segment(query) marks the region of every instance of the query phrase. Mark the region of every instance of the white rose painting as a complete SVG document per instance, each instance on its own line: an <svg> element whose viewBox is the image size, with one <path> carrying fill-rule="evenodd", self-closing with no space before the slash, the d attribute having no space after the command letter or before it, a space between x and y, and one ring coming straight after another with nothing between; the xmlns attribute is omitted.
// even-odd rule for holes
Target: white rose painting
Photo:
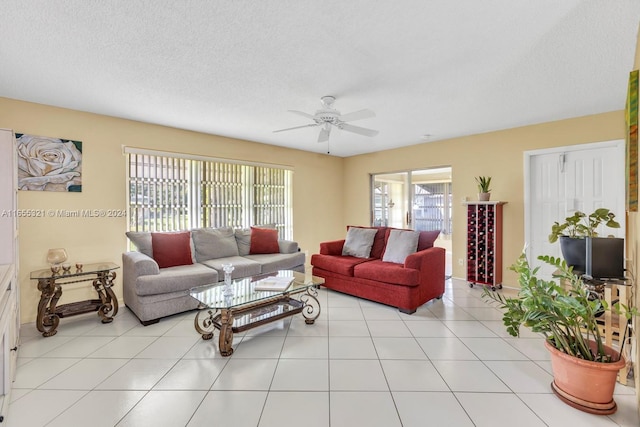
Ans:
<svg viewBox="0 0 640 427"><path fill-rule="evenodd" d="M81 168L82 164L82 142L64 139L16 133L17 143L18 173L18 186L20 190L72 192L81 192L82 186Z"/></svg>

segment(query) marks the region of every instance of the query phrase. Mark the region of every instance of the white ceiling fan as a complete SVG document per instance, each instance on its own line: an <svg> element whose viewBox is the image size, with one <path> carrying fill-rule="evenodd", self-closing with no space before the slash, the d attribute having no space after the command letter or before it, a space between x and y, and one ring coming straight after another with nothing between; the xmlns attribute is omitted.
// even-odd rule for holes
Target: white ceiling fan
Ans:
<svg viewBox="0 0 640 427"><path fill-rule="evenodd" d="M318 142L327 142L332 128L333 127L365 136L372 137L377 135L378 131L349 124L348 122L375 117L375 113L371 110L365 109L342 115L339 111L332 107L335 100L334 96L323 96L321 100L323 108L319 110L313 115L301 111L289 110L291 112L305 117L314 121L314 123L288 128L277 130L273 132L280 132L309 127L314 127L319 126L321 129L318 138Z"/></svg>

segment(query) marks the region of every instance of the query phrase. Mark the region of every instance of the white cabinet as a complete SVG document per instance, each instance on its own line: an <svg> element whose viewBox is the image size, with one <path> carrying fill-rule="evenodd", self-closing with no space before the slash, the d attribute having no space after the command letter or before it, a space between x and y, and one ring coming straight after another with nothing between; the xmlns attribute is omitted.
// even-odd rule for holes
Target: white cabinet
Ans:
<svg viewBox="0 0 640 427"><path fill-rule="evenodd" d="M14 135L12 131L0 128L0 426L7 413L12 382L14 381L18 346L20 321L19 310L18 255L17 200L17 179L16 146Z"/></svg>

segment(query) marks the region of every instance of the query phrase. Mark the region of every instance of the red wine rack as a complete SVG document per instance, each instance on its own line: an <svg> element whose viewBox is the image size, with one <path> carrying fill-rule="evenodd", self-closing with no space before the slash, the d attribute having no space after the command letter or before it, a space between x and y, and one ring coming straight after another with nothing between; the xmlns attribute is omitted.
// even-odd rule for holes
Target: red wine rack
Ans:
<svg viewBox="0 0 640 427"><path fill-rule="evenodd" d="M502 216L503 206L506 202L494 201L487 202L469 202L465 203L467 207L467 280L471 288L476 284L490 287L494 290L502 288Z"/></svg>

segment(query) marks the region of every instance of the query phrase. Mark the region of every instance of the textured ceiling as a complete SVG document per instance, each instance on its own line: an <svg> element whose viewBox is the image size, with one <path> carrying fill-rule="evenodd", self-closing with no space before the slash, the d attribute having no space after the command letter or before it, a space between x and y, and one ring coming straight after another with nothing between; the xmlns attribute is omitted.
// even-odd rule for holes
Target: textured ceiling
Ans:
<svg viewBox="0 0 640 427"><path fill-rule="evenodd" d="M628 75L633 66L640 12L639 0L413 0L376 1L372 0L269 0L186 0L72 0L0 0L0 96L315 152L346 156L502 129L623 109ZM335 107L344 114L365 108L373 110L377 116L352 123L380 131L371 138L335 129L328 143L317 143L319 128L307 128L278 133L273 130L307 124L309 120L286 110L316 112L324 95L336 96Z"/></svg>

